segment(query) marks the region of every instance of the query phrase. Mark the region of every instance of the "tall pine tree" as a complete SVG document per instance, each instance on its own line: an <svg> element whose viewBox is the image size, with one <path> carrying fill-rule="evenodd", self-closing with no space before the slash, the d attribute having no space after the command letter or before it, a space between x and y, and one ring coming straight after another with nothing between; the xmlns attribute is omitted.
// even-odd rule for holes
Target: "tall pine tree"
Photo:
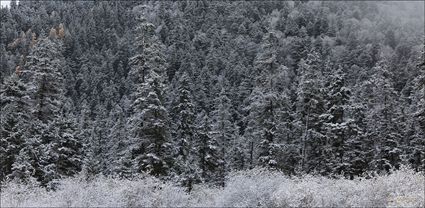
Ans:
<svg viewBox="0 0 425 208"><path fill-rule="evenodd" d="M164 85L166 64L164 54L164 47L154 33L153 25L147 22L144 18L140 18L138 29L140 30L136 41L137 41L141 51L130 59L132 69L129 76L135 76L135 92L133 96L132 114L130 118L130 130L132 133L130 140L133 162L133 167L136 172L145 171L157 176L167 176L172 165L171 150L168 113L164 105Z"/></svg>

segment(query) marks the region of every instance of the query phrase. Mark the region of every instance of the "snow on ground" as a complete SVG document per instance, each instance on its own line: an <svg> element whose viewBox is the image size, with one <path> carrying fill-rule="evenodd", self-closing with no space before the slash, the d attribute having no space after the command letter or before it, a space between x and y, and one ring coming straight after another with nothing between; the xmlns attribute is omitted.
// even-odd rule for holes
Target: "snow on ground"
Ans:
<svg viewBox="0 0 425 208"><path fill-rule="evenodd" d="M60 187L56 192L50 192L36 186L18 184L13 182L5 183L1 190L1 207L45 207L49 206L60 207L70 206L75 207L135 207L186 207L190 206L203 207L216 206L220 207L275 206L281 207L285 206L344 207L352 206L375 207L391 206L396 207L424 207L424 174L407 169L403 169L386 176L377 176L371 179L359 178L354 180L340 179L334 179L312 176L294 177L290 178L280 173L257 169L247 171L232 173L229 177L225 188L214 188L203 185L195 187L193 191L189 194L182 188L167 182L163 182L151 177L146 177L135 180L128 180L99 177L88 182L79 177L61 180Z"/></svg>

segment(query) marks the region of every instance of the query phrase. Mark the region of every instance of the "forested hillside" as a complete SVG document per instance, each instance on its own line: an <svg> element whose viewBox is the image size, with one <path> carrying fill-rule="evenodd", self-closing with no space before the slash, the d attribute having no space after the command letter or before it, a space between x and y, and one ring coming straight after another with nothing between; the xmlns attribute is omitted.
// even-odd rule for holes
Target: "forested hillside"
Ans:
<svg viewBox="0 0 425 208"><path fill-rule="evenodd" d="M190 191L194 184L202 183L223 186L228 172L262 167L280 171L287 175L312 174L333 177L341 175L351 179L371 171L384 173L407 164L417 171L425 169L425 120L424 3L344 1L204 1L19 1L12 1L10 7L1 9L0 57L1 74L0 181L15 179L25 182L35 180L41 185L54 189L57 180L83 172L88 179L100 175L128 178L143 173L178 183Z"/></svg>

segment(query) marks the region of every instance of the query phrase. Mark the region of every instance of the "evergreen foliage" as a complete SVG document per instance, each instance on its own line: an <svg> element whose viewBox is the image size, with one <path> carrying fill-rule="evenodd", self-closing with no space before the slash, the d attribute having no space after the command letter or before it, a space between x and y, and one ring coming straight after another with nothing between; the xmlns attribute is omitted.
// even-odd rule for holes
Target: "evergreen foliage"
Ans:
<svg viewBox="0 0 425 208"><path fill-rule="evenodd" d="M407 164L419 172L425 168L424 133L425 126L424 51L423 11L414 4L391 2L359 2L275 1L255 2L189 1L185 2L157 1L12 1L10 8L1 8L0 59L1 74L0 181L15 178L28 183L34 181L55 190L57 180L83 172L91 179L100 174L129 178L141 173L148 173L159 178L173 180L191 191L196 183L206 182L222 187L229 172L254 168L258 166L281 171L289 175L311 173L329 176L343 175L352 179L369 171L388 172Z"/></svg>

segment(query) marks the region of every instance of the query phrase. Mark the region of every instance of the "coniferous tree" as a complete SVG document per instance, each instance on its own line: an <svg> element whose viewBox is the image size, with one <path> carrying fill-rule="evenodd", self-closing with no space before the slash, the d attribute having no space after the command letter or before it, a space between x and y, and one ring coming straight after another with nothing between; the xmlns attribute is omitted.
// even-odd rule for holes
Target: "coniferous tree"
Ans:
<svg viewBox="0 0 425 208"><path fill-rule="evenodd" d="M0 93L1 101L0 105L1 109L1 124L0 128L1 142L0 150L1 158L1 171L0 180L3 180L6 176L10 174L12 170L12 166L15 162L18 163L17 158L20 152L24 147L26 143L26 139L30 136L28 130L31 120L29 99L27 90L27 86L23 83L17 75L12 75L11 77L7 78L1 86Z"/></svg>
<svg viewBox="0 0 425 208"><path fill-rule="evenodd" d="M366 124L366 114L365 116L366 109L364 105L360 104L352 103L347 109L348 117L347 122L347 132L345 136L345 142L343 147L344 151L343 160L344 169L343 170L346 175L351 178L362 175L362 174L367 168L373 154L373 142L368 139L369 137Z"/></svg>
<svg viewBox="0 0 425 208"><path fill-rule="evenodd" d="M414 86L415 92L413 95L413 103L412 101L413 108L411 125L413 125L413 133L412 137L409 141L408 145L411 149L408 154L409 161L412 166L418 170L425 170L425 152L423 147L425 144L425 83L425 55L425 51L423 50L420 57L419 61L416 66L419 70L419 76L414 79Z"/></svg>
<svg viewBox="0 0 425 208"><path fill-rule="evenodd" d="M264 166L268 166L274 168L277 163L277 159L274 151L276 151L276 141L279 136L277 133L278 131L277 126L279 121L277 120L276 115L278 113L276 110L276 106L277 104L274 96L265 96L263 105L259 117L261 123L260 128L260 134L261 138L259 150L259 160L260 164Z"/></svg>
<svg viewBox="0 0 425 208"><path fill-rule="evenodd" d="M196 130L196 136L197 140L195 144L198 152L199 162L198 162L201 173L202 180L206 182L213 182L217 184L221 182L219 177L220 175L221 167L225 164L219 148L219 144L215 137L212 136L212 128L211 121L205 111L204 111L197 115L196 121L197 125Z"/></svg>
<svg viewBox="0 0 425 208"><path fill-rule="evenodd" d="M311 168L318 166L317 164L323 163L321 150L324 144L323 140L324 138L323 134L320 130L321 124L319 117L324 111L324 102L322 92L323 88L321 71L320 66L321 66L318 53L314 51L308 55L306 60L301 60L299 68L300 74L297 91L296 112L298 118L296 124L300 135L301 157L301 168L306 171L315 171Z"/></svg>
<svg viewBox="0 0 425 208"><path fill-rule="evenodd" d="M161 92L160 80L159 75L152 71L148 74L152 77L147 77L146 82L139 89L139 93L146 96L140 96L135 102L136 110L141 110L134 115L140 116L140 122L134 128L135 135L134 136L137 140L133 143L139 147L133 150L134 158L134 163L136 171L147 171L153 175L167 175L171 165L171 147L168 123L168 114L159 97L156 92Z"/></svg>
<svg viewBox="0 0 425 208"><path fill-rule="evenodd" d="M177 88L177 102L174 106L174 110L177 114L174 120L176 126L173 130L175 135L174 137L178 142L179 151L178 155L183 157L181 158L186 161L190 154L192 154L191 149L192 144L194 135L194 122L195 118L194 111L194 106L192 102L191 93L189 87L189 77L185 72L180 78L178 87Z"/></svg>
<svg viewBox="0 0 425 208"><path fill-rule="evenodd" d="M164 76L166 67L163 49L163 46L155 35L152 24L148 23L141 17L139 27L142 32L137 39L140 47L143 47L141 53L136 55L130 59L132 66L132 71L130 75L136 76L136 83L135 87L137 90L133 95L134 100L132 108L132 115L130 119L130 123L132 135L130 139L134 170L138 172L142 171L146 171L153 175L159 176L163 176L167 175L172 164L168 113L164 106Z"/></svg>
<svg viewBox="0 0 425 208"><path fill-rule="evenodd" d="M212 114L212 137L217 141L219 145L218 147L220 154L224 161L221 165L219 173L219 180L224 186L224 177L226 173L229 169L229 164L225 162L232 156L226 151L226 147L233 145L236 140L236 136L237 134L236 129L236 125L232 122L231 111L231 107L230 99L227 97L225 89L222 86L219 96L215 100L215 108Z"/></svg>
<svg viewBox="0 0 425 208"><path fill-rule="evenodd" d="M61 73L64 61L61 52L61 44L58 40L50 38L43 38L36 44L27 58L25 69L22 73L23 80L28 84L29 90L34 107L35 106L33 114L39 120L44 123L47 123L57 118L60 114L59 112L62 104L61 101L63 94L63 77Z"/></svg>
<svg viewBox="0 0 425 208"><path fill-rule="evenodd" d="M257 130L260 125L258 118L257 120L257 115L259 111L259 106L261 106L263 99L263 94L259 88L254 88L249 97L249 106L244 109L246 111L250 113L244 118L246 126L244 133L244 137L248 143L248 147L247 151L249 167L252 168L257 165L258 151L258 138L260 138L260 131Z"/></svg>
<svg viewBox="0 0 425 208"><path fill-rule="evenodd" d="M247 99L249 105L244 109L249 113L246 118L248 120L244 138L250 139L251 147L248 152L251 162L249 163L254 164L254 160L258 160L259 165L271 167L275 167L277 162L275 152L277 148L276 146L280 137L279 126L280 120L280 113L278 109L282 106L280 93L284 93L279 89L280 77L280 70L282 70L277 60L277 53L276 48L277 40L276 35L272 32L270 32L263 37L261 48L254 62L254 82L255 88Z"/></svg>
<svg viewBox="0 0 425 208"><path fill-rule="evenodd" d="M341 68L339 66L335 73L330 76L330 80L325 87L325 97L326 101L325 105L326 111L320 117L323 124L323 132L326 136L326 141L325 146L326 152L324 152L325 158L327 161L326 167L330 172L339 174L346 169L346 163L350 161L344 161L345 149L349 132L348 131L349 125L347 115L347 110L350 101L351 91L346 87L345 78Z"/></svg>
<svg viewBox="0 0 425 208"><path fill-rule="evenodd" d="M196 134L195 123L195 107L192 100L189 78L185 71L180 77L177 89L177 96L173 110L176 114L174 119L173 138L175 142L175 146L177 147L176 162L175 166L180 179L184 185L190 190L192 189L192 184L199 180L199 173L197 173L198 166L194 165L198 159L194 142Z"/></svg>
<svg viewBox="0 0 425 208"><path fill-rule="evenodd" d="M19 181L27 182L39 179L40 175L40 169L38 163L38 157L39 153L37 148L40 146L40 141L35 137L30 137L26 139L22 149L20 149L19 153L16 157L15 162L12 164L10 176L11 178L21 180Z"/></svg>
<svg viewBox="0 0 425 208"><path fill-rule="evenodd" d="M117 105L110 113L110 119L112 116L111 122L113 122L112 127L107 138L109 142L108 145L111 149L109 152L108 157L110 162L109 167L111 173L115 175L116 174L120 176L127 177L131 176L131 164L130 166L131 160L128 148L128 139L127 141L128 135L126 130L125 119L125 114L121 106Z"/></svg>
<svg viewBox="0 0 425 208"><path fill-rule="evenodd" d="M55 179L76 173L80 170L80 165L79 161L81 156L79 142L74 137L74 131L73 124L63 125L68 122L62 122L61 119L66 115L61 110L64 106L64 94L63 77L62 73L63 67L62 44L56 37L41 38L31 51L26 63L22 76L29 88L30 101L35 107L32 113L35 119L32 126L31 131L33 137L40 141L40 146L34 147L39 155L35 157L38 159L39 168L37 176L39 181L44 185L55 185L50 183Z"/></svg>
<svg viewBox="0 0 425 208"><path fill-rule="evenodd" d="M390 79L391 75L384 60L382 61L373 68L374 74L371 79L372 85L372 98L371 102L372 106L368 120L368 124L373 138L376 138L375 143L375 149L373 159L371 163L373 169L388 171L392 168L398 168L401 162L400 153L401 155L401 135L399 131L398 124L394 122L399 113L395 107L397 94L392 86Z"/></svg>
<svg viewBox="0 0 425 208"><path fill-rule="evenodd" d="M82 167L83 157L81 138L76 135L76 127L74 119L70 117L73 115L64 115L64 116L56 120L54 125L56 126L58 135L58 146L57 153L58 151L57 166L56 170L60 176L72 176L80 172Z"/></svg>

